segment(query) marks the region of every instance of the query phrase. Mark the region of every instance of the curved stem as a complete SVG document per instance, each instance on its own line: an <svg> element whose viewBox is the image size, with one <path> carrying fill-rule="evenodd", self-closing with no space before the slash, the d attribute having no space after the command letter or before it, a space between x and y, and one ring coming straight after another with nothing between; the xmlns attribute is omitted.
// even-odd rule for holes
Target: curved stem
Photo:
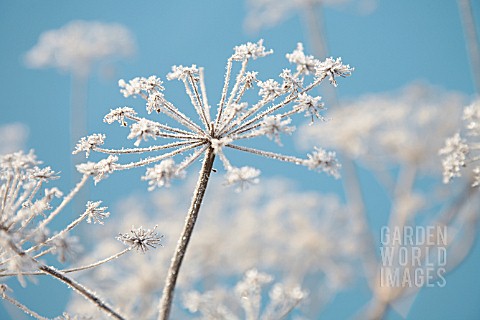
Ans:
<svg viewBox="0 0 480 320"><path fill-rule="evenodd" d="M213 150L210 146L206 152L196 187L188 213L183 230L178 241L176 249L169 268L159 307L159 320L166 320L169 318L172 304L174 291L180 268L190 240L198 215L206 189L213 166L215 155Z"/></svg>

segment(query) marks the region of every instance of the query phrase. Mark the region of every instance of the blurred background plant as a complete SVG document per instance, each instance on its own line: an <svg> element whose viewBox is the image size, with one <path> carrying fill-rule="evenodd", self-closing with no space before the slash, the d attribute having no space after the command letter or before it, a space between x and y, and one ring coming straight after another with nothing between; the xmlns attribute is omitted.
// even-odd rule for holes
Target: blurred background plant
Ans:
<svg viewBox="0 0 480 320"><path fill-rule="evenodd" d="M115 75L114 64L115 60L132 57L136 50L136 46L133 34L123 25L116 23L105 23L101 22L76 20L68 23L60 28L43 32L39 37L38 41L24 56L25 63L28 67L37 69L54 68L61 72L70 74L71 79L70 116L70 143L73 144L87 134L88 90L88 80L95 67L99 67L103 76L110 79Z"/></svg>

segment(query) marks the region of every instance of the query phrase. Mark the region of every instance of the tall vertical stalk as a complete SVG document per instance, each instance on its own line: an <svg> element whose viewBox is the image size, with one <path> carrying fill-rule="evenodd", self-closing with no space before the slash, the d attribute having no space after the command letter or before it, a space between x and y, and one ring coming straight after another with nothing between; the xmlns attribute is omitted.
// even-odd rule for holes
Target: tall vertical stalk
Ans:
<svg viewBox="0 0 480 320"><path fill-rule="evenodd" d="M186 218L184 227L177 244L177 246L169 268L159 307L159 320L167 320L170 314L174 291L181 265L194 228L206 189L213 166L215 155L213 150L210 146L206 152L202 166L189 210Z"/></svg>
<svg viewBox="0 0 480 320"><path fill-rule="evenodd" d="M470 0L458 0L459 9L464 31L466 42L467 48L469 53L471 66L475 89L476 93L480 95L480 52L478 34L476 29L475 20Z"/></svg>

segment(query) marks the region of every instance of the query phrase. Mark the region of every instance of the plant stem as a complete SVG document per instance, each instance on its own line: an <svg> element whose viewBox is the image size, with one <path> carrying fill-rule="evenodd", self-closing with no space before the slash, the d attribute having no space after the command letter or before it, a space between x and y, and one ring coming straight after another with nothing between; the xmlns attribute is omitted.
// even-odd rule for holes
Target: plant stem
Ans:
<svg viewBox="0 0 480 320"><path fill-rule="evenodd" d="M118 320L125 320L125 318L119 314L112 308L109 306L98 297L93 292L71 278L70 278L63 273L50 266L43 264L37 260L27 255L27 253L20 248L10 239L8 242L11 249L22 258L29 259L38 265L38 269L47 274L48 274L62 282L66 284L73 289L96 305L99 309L107 313L111 317ZM0 229L4 231L6 230Z"/></svg>
<svg viewBox="0 0 480 320"><path fill-rule="evenodd" d="M119 320L124 320L125 318L118 313L100 299L91 291L82 285L71 278L67 277L62 273L52 267L45 265L40 265L39 269L44 272L59 280L75 290L82 295L88 300L95 304L100 309L108 314L112 318Z"/></svg>
<svg viewBox="0 0 480 320"><path fill-rule="evenodd" d="M475 90L477 94L480 94L480 52L478 34L476 28L475 19L472 8L472 4L470 0L458 0L459 10L464 30L467 48L470 57L470 61L474 83Z"/></svg>
<svg viewBox="0 0 480 320"><path fill-rule="evenodd" d="M159 320L166 320L169 318L173 299L173 295L180 268L190 240L198 215L206 189L213 166L215 155L213 150L210 146L206 152L202 166L189 210L186 218L184 227L177 244L177 246L169 268L159 307Z"/></svg>
<svg viewBox="0 0 480 320"><path fill-rule="evenodd" d="M41 320L48 320L48 318L44 317L33 311L29 309L29 308L22 304L18 301L5 294L5 292L2 293L1 298L9 302L15 306L26 314L36 319ZM4 292L5 290L5 288L1 288L3 289Z"/></svg>

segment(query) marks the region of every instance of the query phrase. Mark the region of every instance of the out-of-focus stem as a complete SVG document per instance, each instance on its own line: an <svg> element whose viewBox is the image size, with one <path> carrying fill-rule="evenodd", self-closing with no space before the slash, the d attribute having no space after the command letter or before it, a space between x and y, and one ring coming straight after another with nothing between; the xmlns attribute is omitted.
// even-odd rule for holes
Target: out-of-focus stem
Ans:
<svg viewBox="0 0 480 320"><path fill-rule="evenodd" d="M183 230L178 241L176 249L169 268L159 307L159 320L167 320L170 315L174 292L180 268L190 240L198 215L206 189L213 166L215 155L213 150L211 147L207 149L198 180L197 184L188 213Z"/></svg>
<svg viewBox="0 0 480 320"><path fill-rule="evenodd" d="M326 59L329 54L329 50L325 36L325 27L323 21L323 12L321 4L315 3L311 3L303 10L304 24L307 31L309 41L316 58L322 60ZM322 91L325 96L329 106L338 106L338 101L335 88L332 86L323 86Z"/></svg>
<svg viewBox="0 0 480 320"><path fill-rule="evenodd" d="M70 147L72 150L80 138L86 135L87 127L87 86L88 80L87 76L73 74L71 82L71 92L70 125Z"/></svg>
<svg viewBox="0 0 480 320"><path fill-rule="evenodd" d="M466 41L467 49L469 53L473 79L476 93L480 95L480 50L478 34L476 28L475 21L470 0L458 0L459 10L464 30Z"/></svg>

